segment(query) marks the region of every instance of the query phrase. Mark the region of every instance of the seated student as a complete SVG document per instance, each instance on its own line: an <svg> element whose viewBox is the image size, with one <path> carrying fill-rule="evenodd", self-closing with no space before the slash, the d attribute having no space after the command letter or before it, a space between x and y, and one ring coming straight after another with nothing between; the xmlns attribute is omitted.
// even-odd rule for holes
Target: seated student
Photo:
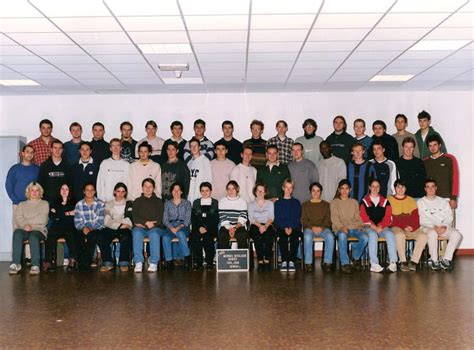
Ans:
<svg viewBox="0 0 474 350"><path fill-rule="evenodd" d="M229 242L231 238L235 238L237 240L238 248L248 248L246 227L248 218L247 211L247 204L239 195L239 186L236 181L230 180L226 187L227 195L219 201L219 213L220 227L218 235L218 245L219 249L229 249Z"/></svg>
<svg viewBox="0 0 474 350"><path fill-rule="evenodd" d="M105 217L105 203L102 201L96 198L96 190L94 185L90 183L84 185L83 193L85 197L76 204L74 212L74 224L77 231L75 235L77 252L78 268L82 271L89 271L98 238L102 234L105 227L104 223Z"/></svg>
<svg viewBox="0 0 474 350"><path fill-rule="evenodd" d="M156 196L155 189L155 182L152 178L147 178L142 181L142 195L133 202L132 216L134 225L132 230L134 259L135 266L134 271L137 273L141 273L143 269L144 256L143 255L143 238L149 237L150 256L148 270L148 272L156 272L160 257L160 238L163 234L162 225L164 207L161 199Z"/></svg>
<svg viewBox="0 0 474 350"><path fill-rule="evenodd" d="M204 182L200 184L201 198L196 199L193 203L192 214L192 230L190 236L191 247L192 249L194 261L194 270L198 270L202 269L203 263L203 248L205 252L206 268L208 270L212 270L215 251L214 239L217 237L217 232L219 221L219 217L218 200L211 198L212 190L212 185L208 182Z"/></svg>
<svg viewBox="0 0 474 350"><path fill-rule="evenodd" d="M265 184L257 183L254 188L253 192L256 199L248 204L248 210L250 226L249 234L255 244L258 263L258 270L261 271L266 270L270 271L271 267L270 263L270 259L272 255L273 247L273 242L275 234L273 226L274 216L274 205L272 201L264 199L267 191Z"/></svg>
<svg viewBox="0 0 474 350"><path fill-rule="evenodd" d="M50 226L48 230L48 238L45 245L45 258L43 264L43 271L54 271L56 263L52 265L53 259L53 255L56 250L57 240L61 238L65 238L69 253L69 261L68 270L71 270L75 268L77 254L76 254L74 217L75 211L74 211L76 202L73 198L69 184L63 184L60 188L59 196L52 204L49 212Z"/></svg>
<svg viewBox="0 0 474 350"><path fill-rule="evenodd" d="M173 268L172 239L177 237L179 241L178 243L180 252L187 261L186 266L190 267L190 253L187 241L189 235L191 220L191 203L187 200L182 198L184 193L183 187L180 183L176 182L170 187L172 198L166 201L164 206L163 223L166 229L163 235L163 246L167 267Z"/></svg>
<svg viewBox="0 0 474 350"><path fill-rule="evenodd" d="M355 269L360 269L361 266L360 259L368 242L368 236L363 230L363 224L360 217L358 201L349 197L351 189L350 182L346 179L339 181L337 192L335 198L331 201L330 205L332 228L338 240L338 249L342 273L352 273L352 268L349 261L348 250L348 237L356 237L359 241L352 243L352 261Z"/></svg>
<svg viewBox="0 0 474 350"><path fill-rule="evenodd" d="M40 272L40 255L41 257L40 241L46 239L49 207L48 202L42 199L43 195L43 189L39 183L35 182L31 182L26 188L26 196L27 200L20 202L15 211L14 222L16 228L13 233L12 256L12 262L9 268L9 275L17 274L21 269L21 261L23 249L23 241L28 240L30 246L32 266L30 270L30 275L38 275Z"/></svg>
<svg viewBox="0 0 474 350"><path fill-rule="evenodd" d="M299 201L292 196L294 185L290 179L285 179L282 186L283 190L283 197L278 199L275 203L275 225L276 233L279 238L278 242L282 260L281 269L282 272L294 272L297 255L298 243L301 232L301 205Z"/></svg>
<svg viewBox="0 0 474 350"><path fill-rule="evenodd" d="M323 267L324 271L330 272L332 266L335 241L334 235L331 230L331 223L330 204L320 198L323 191L322 184L315 182L308 187L311 195L311 199L303 203L302 210L301 222L303 226L305 261L305 268L307 272L312 272L313 252L313 237L322 237L324 240L324 262Z"/></svg>
<svg viewBox="0 0 474 350"><path fill-rule="evenodd" d="M128 192L127 186L123 183L119 182L114 187L113 193L114 199L106 203L105 208L105 224L106 228L103 233L98 239L98 244L101 250L102 262L101 272L107 272L112 270L113 266L111 246L113 239L118 238L120 245L120 250L119 263L120 271L125 272L129 271L129 259L132 248L132 235L131 230L133 225L132 220L132 216L133 202L126 199Z"/></svg>
<svg viewBox="0 0 474 350"><path fill-rule="evenodd" d="M389 201L380 194L380 182L374 178L369 184L369 192L364 198L360 206L360 216L365 226L369 239L369 254L371 267L370 272L381 272L385 269L379 264L378 253L378 237L385 238L388 251L389 261L388 271L397 272L397 257L396 242L394 234L389 227L392 221L392 209Z"/></svg>
<svg viewBox="0 0 474 350"><path fill-rule="evenodd" d="M420 217L420 223L423 231L426 232L428 239L428 247L430 256L429 265L433 270L437 270L441 269L449 271L453 269L452 259L455 251L459 245L462 239L461 233L453 227L453 214L449 202L445 199L437 196L437 184L435 180L428 178L425 182L425 188L426 196L418 200L417 204ZM442 260L438 262L438 237L449 239Z"/></svg>
<svg viewBox="0 0 474 350"><path fill-rule="evenodd" d="M388 198L392 209L392 231L395 235L397 246L397 250L400 262L400 267L401 271L416 271L416 266L420 259L427 242L427 237L420 227L418 210L416 200L406 194L407 186L403 180L397 180L395 183L395 195ZM406 257L406 239L415 239L415 245L413 254L408 264Z"/></svg>

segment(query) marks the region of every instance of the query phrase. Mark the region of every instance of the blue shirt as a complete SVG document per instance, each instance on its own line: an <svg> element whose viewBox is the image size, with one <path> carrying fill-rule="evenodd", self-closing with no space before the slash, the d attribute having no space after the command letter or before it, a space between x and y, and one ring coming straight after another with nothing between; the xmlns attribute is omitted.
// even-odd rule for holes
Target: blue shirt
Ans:
<svg viewBox="0 0 474 350"><path fill-rule="evenodd" d="M170 229L178 226L182 224L186 226L189 226L191 222L191 203L187 200L181 198L181 202L177 205L174 204L173 200L169 200L165 202L164 209L163 220L163 224Z"/></svg>
<svg viewBox="0 0 474 350"><path fill-rule="evenodd" d="M9 197L14 205L18 205L22 201L26 201L25 191L27 186L32 182L36 182L39 174L39 166L33 163L27 166L23 165L22 163L18 163L10 168L7 175L6 180L5 187Z"/></svg>
<svg viewBox="0 0 474 350"><path fill-rule="evenodd" d="M280 198L274 203L275 213L275 225L277 229L283 229L289 227L293 229L301 229L301 222L300 224L301 217L301 204L297 199L293 198L288 199Z"/></svg>
<svg viewBox="0 0 474 350"><path fill-rule="evenodd" d="M74 224L77 230L81 230L86 227L87 227L93 230L99 230L105 228L104 222L105 220L105 203L99 199L95 199L91 206L87 206L85 198L77 203L75 207Z"/></svg>
<svg viewBox="0 0 474 350"><path fill-rule="evenodd" d="M78 163L80 158L80 154L79 151L81 142L77 143L71 142L73 141L69 141L64 143L64 157L70 165L74 165Z"/></svg>

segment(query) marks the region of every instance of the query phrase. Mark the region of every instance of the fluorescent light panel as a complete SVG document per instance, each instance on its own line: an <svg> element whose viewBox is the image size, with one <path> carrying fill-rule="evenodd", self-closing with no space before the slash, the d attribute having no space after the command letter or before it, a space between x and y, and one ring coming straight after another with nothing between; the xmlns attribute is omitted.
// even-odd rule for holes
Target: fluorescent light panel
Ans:
<svg viewBox="0 0 474 350"><path fill-rule="evenodd" d="M37 86L41 85L32 80L28 79L23 79L19 80L0 80L0 85L7 86Z"/></svg>
<svg viewBox="0 0 474 350"><path fill-rule="evenodd" d="M410 80L415 75L376 75L369 80L372 82L389 82L406 81Z"/></svg>
<svg viewBox="0 0 474 350"><path fill-rule="evenodd" d="M422 40L409 49L411 51L420 51L427 50L440 51L445 50L450 51L454 51L459 49L463 46L470 42L470 40Z"/></svg>
<svg viewBox="0 0 474 350"><path fill-rule="evenodd" d="M145 54L182 54L193 53L190 44L186 43L180 43L178 44L138 44L141 51Z"/></svg>

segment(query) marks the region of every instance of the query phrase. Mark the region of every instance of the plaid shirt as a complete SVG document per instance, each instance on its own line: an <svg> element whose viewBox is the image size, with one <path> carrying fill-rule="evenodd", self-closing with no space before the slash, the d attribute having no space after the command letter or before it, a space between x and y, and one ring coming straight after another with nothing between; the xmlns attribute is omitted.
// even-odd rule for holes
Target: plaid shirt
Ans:
<svg viewBox="0 0 474 350"><path fill-rule="evenodd" d="M77 230L81 230L86 227L87 227L93 230L99 230L105 228L104 222L105 220L105 203L99 199L95 199L91 207L87 205L85 199L83 199L77 203L75 207L74 224Z"/></svg>
<svg viewBox="0 0 474 350"><path fill-rule="evenodd" d="M51 156L51 142L56 139L55 138L51 136L49 143L50 144L46 144L40 136L36 139L30 142L29 145L32 146L35 152L33 163L37 165L40 165L47 159Z"/></svg>
<svg viewBox="0 0 474 350"><path fill-rule="evenodd" d="M268 141L267 147L271 145L276 145L278 149L279 153L279 159L278 157L279 162L286 164L292 161L293 161L292 151L292 147L294 143L294 140L288 137L285 137L283 141L277 136L270 138Z"/></svg>

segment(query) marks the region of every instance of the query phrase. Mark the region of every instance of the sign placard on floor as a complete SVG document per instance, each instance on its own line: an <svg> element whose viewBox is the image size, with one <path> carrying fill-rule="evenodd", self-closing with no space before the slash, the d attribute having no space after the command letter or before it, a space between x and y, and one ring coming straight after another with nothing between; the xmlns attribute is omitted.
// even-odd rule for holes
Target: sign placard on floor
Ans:
<svg viewBox="0 0 474 350"><path fill-rule="evenodd" d="M216 264L218 272L245 272L249 270L249 249L216 249Z"/></svg>

